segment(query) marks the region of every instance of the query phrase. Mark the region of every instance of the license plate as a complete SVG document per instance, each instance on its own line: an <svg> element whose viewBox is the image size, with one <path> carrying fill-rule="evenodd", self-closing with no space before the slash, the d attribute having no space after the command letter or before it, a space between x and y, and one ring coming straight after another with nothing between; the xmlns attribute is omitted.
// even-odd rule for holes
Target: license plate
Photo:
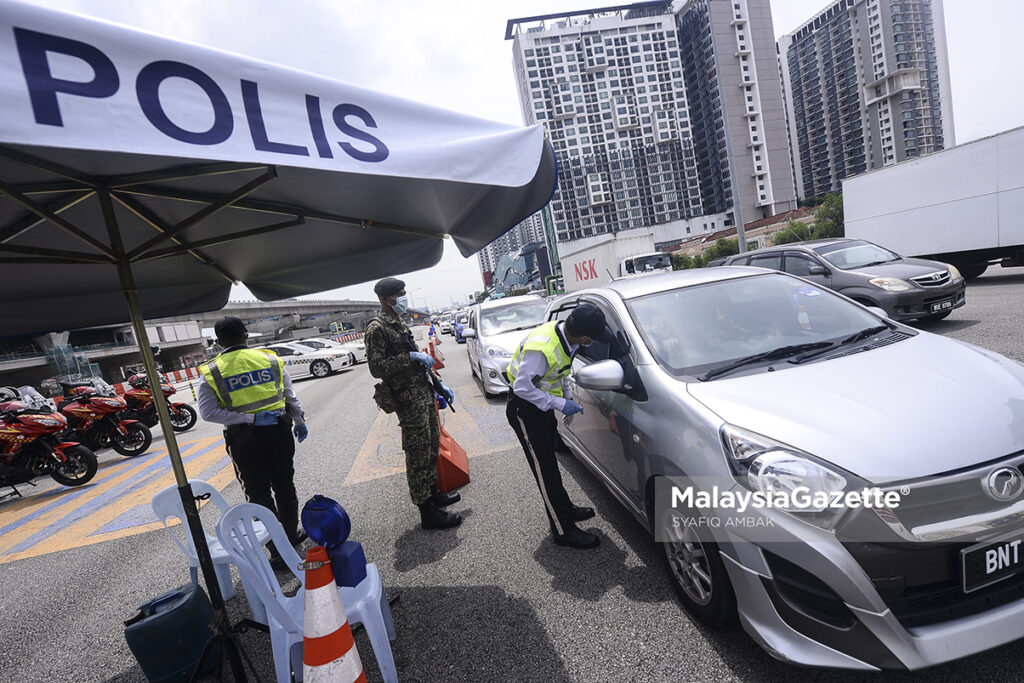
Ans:
<svg viewBox="0 0 1024 683"><path fill-rule="evenodd" d="M930 311L934 313L940 311L950 309L953 307L953 300L946 300L931 304Z"/></svg>
<svg viewBox="0 0 1024 683"><path fill-rule="evenodd" d="M963 586L964 593L968 593L992 584L1017 574L1024 568L1024 532L1004 540L980 544L961 550Z"/></svg>

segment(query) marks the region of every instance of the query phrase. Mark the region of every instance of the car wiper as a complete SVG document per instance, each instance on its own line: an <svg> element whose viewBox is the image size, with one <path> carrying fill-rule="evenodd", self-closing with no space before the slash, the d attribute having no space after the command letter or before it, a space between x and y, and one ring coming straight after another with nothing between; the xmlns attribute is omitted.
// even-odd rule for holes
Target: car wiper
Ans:
<svg viewBox="0 0 1024 683"><path fill-rule="evenodd" d="M822 341L780 347L764 352L741 358L728 364L711 370L698 378L701 381L706 381L741 367L763 361L781 359L799 353L821 348L825 346L832 346L832 342Z"/></svg>
<svg viewBox="0 0 1024 683"><path fill-rule="evenodd" d="M825 354L830 351L838 348L842 346L852 344L884 331L892 329L889 325L882 325L862 330L834 343L829 343L827 347L803 353L787 361L792 364L800 364L808 360Z"/></svg>
<svg viewBox="0 0 1024 683"><path fill-rule="evenodd" d="M884 259L886 260L881 260L867 263L856 267L860 268L869 267L883 264L893 262L898 259Z"/></svg>

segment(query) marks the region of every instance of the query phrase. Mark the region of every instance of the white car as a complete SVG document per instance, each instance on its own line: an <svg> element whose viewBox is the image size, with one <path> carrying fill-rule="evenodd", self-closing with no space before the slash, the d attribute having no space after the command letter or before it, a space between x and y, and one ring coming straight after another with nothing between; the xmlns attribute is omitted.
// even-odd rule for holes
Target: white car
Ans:
<svg viewBox="0 0 1024 683"><path fill-rule="evenodd" d="M282 359L289 374L293 379L310 375L321 378L352 365L351 354L342 349L325 349L317 350L295 342L280 342L264 347L274 352Z"/></svg>
<svg viewBox="0 0 1024 683"><path fill-rule="evenodd" d="M293 342L317 350L343 350L349 353L351 357L350 361L352 365L366 361L366 354L365 343L361 340L357 340L346 342L342 342L334 339L318 338L310 338Z"/></svg>

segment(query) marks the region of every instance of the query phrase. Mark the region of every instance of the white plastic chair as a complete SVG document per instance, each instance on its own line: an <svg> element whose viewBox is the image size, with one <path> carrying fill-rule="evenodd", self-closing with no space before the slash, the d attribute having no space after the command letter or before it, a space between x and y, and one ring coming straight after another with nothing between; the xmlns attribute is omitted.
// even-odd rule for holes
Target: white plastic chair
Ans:
<svg viewBox="0 0 1024 683"><path fill-rule="evenodd" d="M193 540L188 528L177 485L176 484L163 489L154 496L151 502L152 509L174 542L189 560L191 581L198 586L198 571L199 563ZM204 528L204 533L217 576L219 586L224 599L228 600L234 597L234 590L230 567L234 560L217 538L206 533ZM222 514L231 507L219 490L204 480L190 479L189 483L195 496L209 494L209 500ZM266 608L242 576L243 587L255 621L263 624L267 623ZM173 518L180 519L184 532L185 544L181 539L167 524L167 520ZM268 541L270 534L262 524L258 524L255 528L260 544L264 544Z"/></svg>
<svg viewBox="0 0 1024 683"><path fill-rule="evenodd" d="M247 577L246 590L251 585L267 609L277 679L279 683L289 683L294 672L296 682L302 680L302 650L305 595L304 586L305 573L297 569L301 560L288 541L285 531L271 511L264 507L250 503L242 503L232 507L223 513L217 525L217 533L222 545L232 556L242 576ZM396 635L388 603L376 564L367 564L367 578L354 588L340 587L339 591L350 625L361 623L366 630L383 677L387 683L398 682L390 644ZM291 598L285 595L257 536L257 525L260 521L265 525L287 568L299 580L300 588Z"/></svg>

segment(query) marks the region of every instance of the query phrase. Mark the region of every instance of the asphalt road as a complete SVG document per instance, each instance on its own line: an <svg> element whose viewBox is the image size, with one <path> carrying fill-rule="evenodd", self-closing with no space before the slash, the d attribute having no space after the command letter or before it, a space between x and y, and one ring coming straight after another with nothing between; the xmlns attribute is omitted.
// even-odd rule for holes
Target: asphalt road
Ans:
<svg viewBox="0 0 1024 683"><path fill-rule="evenodd" d="M584 468L568 456L562 459L564 482L577 504L594 504L599 514L590 524L603 543L597 551L577 551L552 545L535 483L503 415L504 401L484 398L478 383L470 377L465 349L444 336L448 367L440 373L456 391L458 412L445 414L447 427L470 454L471 482L456 507L467 518L458 530L422 531L406 490L396 424L372 404L372 380L364 364L328 378L295 382L310 425L310 438L298 447L296 480L301 500L318 493L340 500L353 518L352 536L379 567L388 594L400 596L392 609L399 638L392 647L402 681L772 681L869 680L860 675L800 669L771 660L737 626L715 631L693 624L677 603L654 542ZM16 681L144 681L142 672L125 644L121 621L139 605L188 581L187 563L164 531L146 515L149 496L171 480L159 438L147 460L128 461L110 451L101 454L101 472L84 493L43 485L22 501L0 502L0 606L0 679ZM1024 362L1024 270L996 269L969 286L968 304L943 321L920 327L983 346ZM957 662L915 674L887 674L886 680L1018 680L1020 644L1013 644ZM218 428L201 423L178 438L195 460L188 473L221 481L229 502L242 502L241 491L223 457ZM264 680L274 680L268 635L248 631L240 639ZM361 631L355 638L370 681L380 679L369 642ZM227 604L234 620L248 615L237 580L238 596ZM67 498L69 507L59 532L53 506ZM204 508L203 518L211 529L214 515Z"/></svg>

